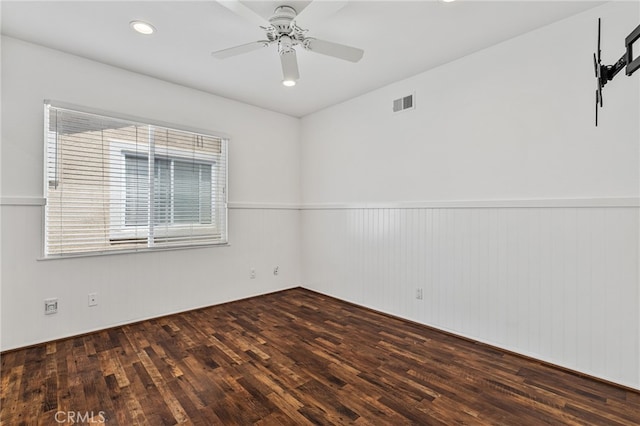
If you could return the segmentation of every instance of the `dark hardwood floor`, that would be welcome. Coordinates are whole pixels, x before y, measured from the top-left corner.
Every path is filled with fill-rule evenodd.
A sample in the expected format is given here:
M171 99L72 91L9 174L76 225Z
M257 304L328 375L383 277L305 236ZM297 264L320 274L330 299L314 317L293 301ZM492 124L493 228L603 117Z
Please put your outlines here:
M640 393L593 380L412 323L389 317L302 289L295 289L130 325L2 354L0 417L2 425L108 424L113 425L169 425L179 423L206 425L256 424L260 425L349 424L391 425L412 424L573 425L640 425Z

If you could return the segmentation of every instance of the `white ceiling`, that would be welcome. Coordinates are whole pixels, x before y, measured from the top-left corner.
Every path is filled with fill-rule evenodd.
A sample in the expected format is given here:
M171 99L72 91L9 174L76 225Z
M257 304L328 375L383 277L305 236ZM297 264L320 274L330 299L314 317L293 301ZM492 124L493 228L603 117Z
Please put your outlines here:
M352 63L298 49L300 79L297 86L289 89L281 85L281 68L275 46L223 60L213 58L210 52L265 38L264 31L214 1L3 1L1 14L3 34L207 92L298 117L302 116L432 68L603 3L599 1L498 1L462 0L452 3L437 1L352 1L339 11L316 22L309 32L311 36L365 49L361 62ZM310 1L243 1L246 5L267 19L277 5L288 4L301 11ZM152 36L142 36L130 29L129 22L136 18L152 23L158 31Z

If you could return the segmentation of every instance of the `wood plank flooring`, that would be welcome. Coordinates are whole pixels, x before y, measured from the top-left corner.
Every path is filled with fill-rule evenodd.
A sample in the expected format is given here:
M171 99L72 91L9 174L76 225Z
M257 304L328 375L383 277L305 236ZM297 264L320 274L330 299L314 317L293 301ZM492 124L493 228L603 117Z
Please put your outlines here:
M580 376L421 326L380 314L299 288L121 327L2 354L0 418L2 425L108 424L113 425L169 425L181 423L197 425L303 425L307 424L416 425L544 425L640 425L640 393Z

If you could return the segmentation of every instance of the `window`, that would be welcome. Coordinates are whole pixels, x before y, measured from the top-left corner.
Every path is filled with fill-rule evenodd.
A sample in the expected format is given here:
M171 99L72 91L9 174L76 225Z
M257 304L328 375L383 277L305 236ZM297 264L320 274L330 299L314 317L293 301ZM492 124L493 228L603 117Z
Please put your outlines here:
M110 117L46 104L45 121L47 155L46 165L45 256L50 256L128 250L147 250L166 247L223 244L227 242L226 153L227 140L221 137Z
M154 162L154 197L156 205L153 211L153 221L155 225L167 225L183 223L192 224L211 224L212 214L211 194L212 188L212 164L183 161L179 159L165 159L155 157ZM147 157L131 155L125 155L125 165L126 169L125 178L126 183L125 208L125 226L146 226L149 219L149 161Z

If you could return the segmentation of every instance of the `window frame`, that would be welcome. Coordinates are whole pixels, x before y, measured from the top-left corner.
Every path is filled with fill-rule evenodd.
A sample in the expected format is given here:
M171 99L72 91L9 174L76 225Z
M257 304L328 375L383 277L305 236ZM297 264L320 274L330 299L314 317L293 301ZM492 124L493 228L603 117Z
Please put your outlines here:
M212 225L213 201L212 193L215 187L215 166L218 162L212 159L191 161L187 158L170 155L154 155L154 180L159 161L167 162L168 166L169 190L169 201L167 215L168 221L158 222L157 218L152 221L155 225L168 227L187 225ZM146 165L146 177L150 180L149 159L147 155L122 150L120 154L121 160L125 166L125 178L112 182L112 193L117 192L116 198L124 205L124 211L118 209L115 214L120 217L124 216L124 220L120 219L115 223L122 223L125 230L133 227L150 226L149 212L145 211L145 218L144 223L128 223L128 202L132 198L129 193L129 160L140 161ZM198 220L179 220L178 215L181 205L178 201L179 190L183 188L179 176L180 172L188 169L197 170L197 187L189 188L198 191L187 191L188 195L197 200L198 209L197 214ZM206 182L203 178L208 175L208 193L212 198L208 204L201 202L202 184ZM157 197L156 192L152 194L149 187L144 198L153 203ZM203 206L209 218L209 222L203 221ZM180 164L186 165L186 169L182 169ZM138 173L137 179L143 175ZM203 170L203 166L209 170ZM190 213L196 213L193 209Z
M121 240L134 239L140 234L149 236L149 217L146 225L126 225L126 209L117 208L118 203L114 203L111 207L110 222L110 230L111 240ZM215 162L211 162L205 155L184 150L174 148L164 151L162 155L154 155L154 159L159 158L172 162L183 160L195 160L195 164L205 164L211 166L212 188L214 184L214 168ZM113 139L110 142L110 156L115 156L126 164L126 156L148 159L149 154L132 151L130 142ZM127 191L126 178L124 182L119 176L111 175L111 199L116 200L122 205L126 205ZM159 230L159 237L169 237L179 235L179 230L185 226L173 222L169 224L160 224L156 228L168 228ZM190 223L185 225L199 229L216 228L213 218L211 224L202 224ZM171 211L176 207L172 195ZM154 230L154 236L158 235L158 231ZM211 216L215 215L212 208Z
M45 206L43 207L42 224L43 241L41 259L50 259L107 255L222 246L228 246L228 165L228 148L230 137L222 132L190 127L87 107L46 99L44 103L45 124L44 129L44 168L43 173ZM183 132L214 138L220 140L220 153L214 155L218 158L213 161L205 153L172 147L163 149L159 157L173 161L185 160L191 162L211 165L211 185L213 190L216 178L224 180L221 189L221 196L212 197L211 212L211 224L184 224L185 226L203 229L210 228L221 233L216 241L199 242L193 241L185 243L156 245L153 240L156 234L149 236L148 226L131 226L131 231L126 229L124 208L117 214L113 215L118 208L114 203L110 207L109 228L110 240L115 242L112 247L104 250L90 250L67 253L47 253L48 236L46 207L51 183L48 166L51 156L49 148L49 140L53 132L48 129L46 124L49 119L49 107L85 114L96 115L104 118L124 121L137 126L146 126ZM149 152L142 153L131 150L132 142L113 138L109 140L109 156L115 155L125 161L125 155L149 156ZM126 182L120 176L120 185L114 185L114 180L118 180L118 175L112 175L104 181L110 186L110 199L120 199L123 203L126 196ZM115 248L119 239L135 238L140 237L142 242L139 247L122 249ZM171 232L171 228L178 230L180 225L169 227L169 231L160 234L159 238L180 236L179 231ZM58 185L60 178L56 166L56 174L53 178L54 185ZM214 170L217 161L223 166L217 173ZM218 225L218 221L213 217L218 213L222 229ZM218 207L214 201L218 199Z

